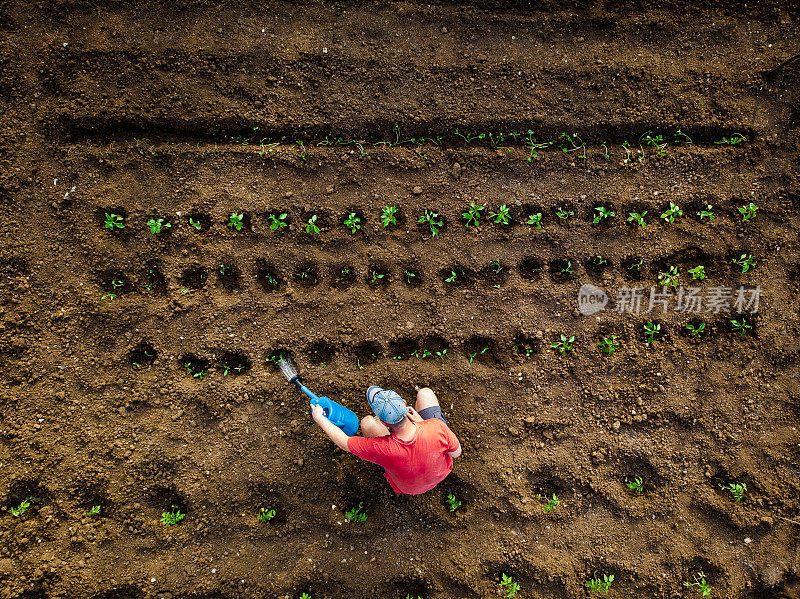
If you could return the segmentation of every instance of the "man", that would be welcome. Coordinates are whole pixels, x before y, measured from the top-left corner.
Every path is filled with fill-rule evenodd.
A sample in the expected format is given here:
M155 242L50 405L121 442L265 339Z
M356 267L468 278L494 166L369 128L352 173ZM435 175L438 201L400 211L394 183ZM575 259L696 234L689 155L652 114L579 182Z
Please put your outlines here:
M316 404L312 409L312 418L339 448L383 467L384 475L396 493L416 495L423 493L433 488L451 472L454 458L460 457L462 451L459 441L447 425L435 393L428 388L417 389L417 398L415 408L410 408L396 392L371 385L367 391L367 399L376 416L366 416L360 421L363 437L349 436L327 418L322 407Z

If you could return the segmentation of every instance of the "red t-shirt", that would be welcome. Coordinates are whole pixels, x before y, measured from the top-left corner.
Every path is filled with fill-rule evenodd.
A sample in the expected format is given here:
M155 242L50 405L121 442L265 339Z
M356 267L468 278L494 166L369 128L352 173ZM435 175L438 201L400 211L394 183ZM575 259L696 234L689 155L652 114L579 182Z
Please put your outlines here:
M457 451L460 441L438 417L415 423L415 436L409 441L402 441L393 434L382 437L370 438L354 436L348 439L348 450L359 458L382 466L386 470L384 475L396 493L415 495L423 493L433 488L452 471L453 458L445 453Z

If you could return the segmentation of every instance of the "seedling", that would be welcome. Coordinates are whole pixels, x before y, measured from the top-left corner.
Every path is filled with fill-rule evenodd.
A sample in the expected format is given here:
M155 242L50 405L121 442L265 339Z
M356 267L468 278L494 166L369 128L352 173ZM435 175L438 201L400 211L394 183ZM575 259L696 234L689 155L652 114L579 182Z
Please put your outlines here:
M709 222L713 222L716 217L713 212L713 207L711 204L707 204L705 208L695 213L699 216L700 219L708 218Z
M503 572L500 583L501 592L505 592L505 598L513 598L520 589L520 585L514 581L512 577L507 575Z
M351 212L344 220L344 224L353 234L357 232L361 227L361 219L355 212Z
M729 145L733 146L748 141L747 137L742 134L738 133L734 133L730 138L724 137L721 140L713 142L717 145Z
M598 224L602 221L609 218L615 216L615 212L605 207L596 207L595 210L597 214L593 219L593 224Z
M161 518L161 523L167 526L175 525L181 521L185 518L185 514L181 513L177 505L173 504L169 512L163 512Z
M693 581L686 581L683 583L686 588L697 587L697 590L701 597L711 597L711 586L707 583L704 572L700 571L695 576Z
M738 210L742 216L743 222L755 217L756 213L759 208L755 203L750 202L750 203L742 206L738 208Z
M455 270L451 270L450 272L451 274L443 280L447 283L455 283L457 279L457 274Z
M740 266L742 274L746 272L755 266L755 260L751 254L742 254L739 259L733 259L732 263Z
M312 598L308 593L304 592L303 592L300 597L299 599L312 599Z
M202 380L207 376L207 373L203 370L194 371L191 362L184 363L184 367L190 375L191 375L195 378Z
M411 284L413 279L417 276L415 273L408 270L404 270L403 273L403 277L406 283L410 285Z
M276 513L275 509L271 509L267 510L268 509L261 507L256 517L259 522L264 523L268 522L275 517Z
M692 144L693 140L686 134L679 129L673 136L673 142L677 144Z
M560 501L554 493L552 497L544 499L544 511L548 512L552 511L560 505ZM541 502L542 498L537 495L537 497Z
M660 272L659 275L658 280L661 285L666 287L667 286L677 287L677 280L679 277L679 272L677 267L673 266L669 266L669 270L666 272Z
M244 213L235 213L235 212L230 215L229 221L227 224L228 226L233 228L237 231L241 231L244 226L243 218L244 220Z
M468 229L472 224L476 229L480 228L480 220L481 214L485 207L477 204L473 201L470 206L467 212L462 213L463 217L466 221L465 225Z
M358 507L349 510L345 513L345 517L348 522L354 521L361 522L365 521L367 519L367 515L361 511L364 503L359 503Z
M644 492L644 487L642 479L637 477L631 482L626 482L625 484L627 488L631 491L635 493L639 493L640 494Z
M628 270L632 270L641 271L641 268L643 264L643 258L638 259L640 260L631 263L627 268Z
M559 138L560 142L559 147L563 153L568 153L583 149L583 156L585 159L585 147L586 145L576 133L571 135L564 133L562 133ZM576 143L580 141L580 144Z
M425 210L424 215L418 219L418 223L422 224L426 224L430 229L432 238L438 235L440 227L444 224L442 220L438 219L438 213L431 211Z
M585 584L590 593L596 593L605 595L607 594L614 579L614 575L605 575L604 573L602 579L598 577L588 580Z
M538 213L529 215L526 221L526 224L535 226L537 229L541 229L542 227L541 223L542 215L541 213Z
M111 283L112 287L116 290L124 286L124 281L120 280L112 279L110 283Z
M620 346L619 337L613 334L609 336L602 339L598 342L598 347L604 354L608 355L612 355Z
M565 266L555 274L562 275L574 275L574 273L572 269L571 268L571 261L568 260L566 266Z
M474 358L485 353L489 350L489 346L487 344L482 350L469 354L469 362L471 365L474 359Z
M746 484L744 483L732 483L727 485L721 484L720 487L723 491L729 492L733 497L735 502L741 502L747 489Z
M683 215L683 210L679 206L672 202L670 202L669 208L666 209L664 213L661 214L661 218L670 223L673 223L676 217Z
M151 234L154 235L160 234L162 230L166 228L171 228L171 223L165 222L165 218L159 218L157 219L151 218L147 223L150 229Z
M279 214L271 214L268 216L269 226L269 230L277 230L287 226L287 222L286 222L288 215L287 213L281 213Z
M629 213L629 217L627 218L627 222L633 222L637 223L640 227L646 227L646 223L644 217L647 213L647 211L643 211L639 213L633 212Z
M21 501L20 505L17 507L10 507L9 510L13 517L17 518L22 516L30 508L31 504L30 502L32 498L29 497Z
M529 147L530 152L526 160L531 163L533 159L538 158L538 154L536 150L544 149L550 146L554 142L547 142L541 143L536 140L533 136L533 131L528 129L525 140Z
M745 336L753 327L747 322L745 318L741 318L741 320L731 319L730 322L732 327L734 331L738 332L741 336Z
M118 297L118 295L113 293L104 293L101 298L101 300L107 299L112 300L112 301Z
M643 141L646 145L656 149L656 157L662 157L666 155L666 151L667 143L661 134L654 136L652 135L652 131L647 131L640 139L640 143Z
M499 275L502 272L503 268L499 261L493 261L489 265L494 273Z
M489 212L489 219L492 220L496 224L508 225L510 222L510 212L508 206L504 204L499 207L498 212Z
M447 349L444 349L440 351L436 351L435 353L438 358L443 359L445 358L447 353Z
M574 211L571 211L564 208L558 208L556 212L557 217L565 221L571 217L574 216Z
M608 260L603 257L599 254L597 254L590 260L591 264L597 267L601 267L606 265L608 264Z
M688 271L691 275L693 280L697 279L704 280L706 277L704 266L698 264L698 266L688 269Z
M702 334L707 324L703 322L698 325L687 324L683 327L688 330L693 337L698 337Z
M604 140L600 145L603 151L603 158L606 160L610 160L612 157L610 153L608 151L607 144Z
M551 344L550 347L554 349L561 354L562 357L568 353L572 351L572 344L576 338L573 336L568 337L562 333L559 340Z
M122 229L125 227L124 222L124 218L120 215L105 213L104 227L112 231L116 229Z
M384 229L388 228L390 226L398 224L396 217L398 210L397 206L387 206L382 209L380 220Z
M190 217L189 220L189 224L193 227L198 231L201 231L202 227L202 223L198 220L196 220Z
M304 142L300 140L297 140L296 143L300 148L300 153L299 157L304 161L305 161L307 156Z
M318 219L318 215L314 214L309 219L306 225L305 224L305 229L306 233L311 234L320 234L320 228L316 224Z
M379 273L378 271L374 270L370 270L370 283L374 285L377 284L386 276L385 273Z
M456 496L452 494L448 494L446 502L447 502L450 512L454 512L456 509L462 505L462 502L456 498Z
M654 340L656 334L660 333L660 325L647 320L643 327L645 336L645 340L647 344L651 344Z
M91 517L100 513L101 509L101 505L95 505L90 508L90 509L86 511L85 516L86 517Z
M219 274L224 277L230 275L231 273L232 268L229 266L222 264L219 267Z

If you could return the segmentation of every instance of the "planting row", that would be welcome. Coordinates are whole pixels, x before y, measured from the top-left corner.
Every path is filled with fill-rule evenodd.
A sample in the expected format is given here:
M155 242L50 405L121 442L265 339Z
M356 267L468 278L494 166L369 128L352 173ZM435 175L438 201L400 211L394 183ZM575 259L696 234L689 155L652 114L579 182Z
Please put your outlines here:
M755 268L756 262L752 254L735 252L727 259L706 257L699 258L694 266L682 269L659 259L649 267L661 287L676 289L685 282L691 286L698 284L712 274L722 274L723 266L729 266L737 272L745 273ZM337 289L345 289L361 281L373 288L386 287L395 279L412 288L419 288L427 276L416 263L401 264L396 271L387 264L373 263L363 272L349 264L339 264L327 268L330 286ZM97 272L97 281L103 291L102 299L115 299L121 294L138 290L144 292L166 293L168 286L167 279L157 261L148 262L138 277L138 285L134 283L134 278L114 269ZM289 281L304 289L318 286L325 278L320 267L313 262L303 262L286 275L276 266L264 260L258 260L253 276L264 292L271 293L283 289ZM445 287L458 288L482 282L496 289L506 283L512 269L498 259L485 266L477 268L456 264L437 270L438 279ZM177 281L183 293L204 288L213 274L225 290L234 291L243 287L241 270L231 260L207 269L200 266L193 266L183 271ZM564 283L578 279L579 261L569 257L556 259L547 264L530 255L519 262L516 269L522 280L535 281L546 269L552 282ZM631 256L621 262L622 271L629 280L638 281L644 277L647 269L643 257ZM588 275L598 276L614 267L612 260L597 254L582 261Z
M537 205L510 206L503 204L494 209L473 201L460 216L466 229L480 230L487 223L500 227L509 227L515 224L527 226L533 229L543 229L548 222L566 226L575 218L576 209L572 202L566 201L548 211ZM584 218L595 227L607 227L618 221L625 222L630 226L644 228L657 222L672 223L684 216L694 217L699 222L713 223L719 216L708 202L696 202L685 210L673 202L669 202L653 214L641 204L631 204L620 215L610 202L591 205ZM354 235L364 230L368 220L361 209L352 208L337 217L327 210L321 208L303 212L294 217L287 211L279 210L258 214L261 230L279 231L289 228L314 237L337 226L341 226ZM131 225L127 212L119 207L97 209L96 218L103 228L117 235L129 233L131 229L148 230L151 235L165 237L179 224L198 234L207 233L212 227L212 219L207 213L193 212L175 219L164 215L151 215L146 222ZM447 219L437 211L425 209L411 220L423 231L434 237L447 227ZM396 205L383 207L376 217L380 229L387 231L405 226L407 221L404 211ZM253 230L253 215L244 211L234 211L217 223L222 229L243 233ZM737 207L742 223L755 217L760 207L750 201Z

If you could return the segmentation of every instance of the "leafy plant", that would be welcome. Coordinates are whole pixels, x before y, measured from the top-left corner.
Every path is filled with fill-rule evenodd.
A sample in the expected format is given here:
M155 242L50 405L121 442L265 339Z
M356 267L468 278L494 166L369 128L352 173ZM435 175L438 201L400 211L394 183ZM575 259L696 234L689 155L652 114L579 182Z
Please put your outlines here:
M666 142L661 134L653 136L652 131L648 131L640 137L640 143L644 142L646 146L652 147L656 152L656 157L662 157L666 155L667 142Z
M627 222L633 222L637 223L640 227L646 227L646 223L644 217L647 213L647 211L643 211L639 213L633 212L629 213L629 217L627 218Z
M571 261L568 260L565 266L555 274L564 275L574 275L574 273L572 269L571 268Z
M230 215L229 221L227 224L228 226L233 228L237 231L241 231L244 226L244 213L235 213L235 212Z
M510 211L507 205L503 204L499 208L497 212L490 212L488 218L496 224L508 225L510 222Z
M705 218L709 218L709 222L713 222L716 217L713 212L713 208L711 204L707 204L705 208L695 213L699 216L701 220Z
M567 210L566 208L557 208L556 213L557 217L565 221L574 215L574 211Z
M732 263L740 266L742 274L746 272L755 266L755 260L751 254L742 254L739 259L733 259Z
M747 489L746 484L744 483L732 483L727 485L721 484L720 487L723 491L729 492L733 497L735 502L741 502Z
M669 207L661 214L661 218L670 223L673 223L676 217L683 215L683 210L679 206L672 202L671 201Z
M701 571L697 573L692 581L686 581L683 583L686 588L697 587L697 590L701 597L711 597L711 586L707 582L704 573Z
M422 224L426 224L430 229L432 238L438 235L440 227L444 224L442 220L438 219L438 213L426 209L423 215L418 219L418 223Z
M609 336L602 339L598 342L598 347L604 354L608 355L612 355L619 348L620 344L618 335L613 334Z
M397 225L398 223L396 216L398 210L397 206L387 206L383 208L380 216L380 220L384 229L388 228L390 226Z
M585 584L591 594L592 593L607 594L614 579L614 575L606 575L604 574L602 578L596 577L588 580Z
M173 504L168 512L163 512L161 518L161 523L167 526L175 525L181 521L185 518L185 514L181 513L177 505Z
M575 340L574 336L568 337L562 333L559 340L551 344L550 347L554 349L561 354L562 357L568 353L572 351L572 344Z
M303 592L300 597L299 599L312 599L311 595L305 592Z
M443 280L447 283L455 283L457 279L457 274L455 270L451 270L450 272L451 274Z
M165 218L159 218L157 219L151 218L147 223L150 229L151 234L154 235L160 234L162 230L166 228L171 228L171 223L165 222Z
M110 283L114 289L115 290L122 288L125 284L123 280L112 279Z
M548 512L552 511L559 506L561 502L557 497L555 493L549 498L542 498L537 495L537 497L540 501L543 500L544 504L544 511Z
M738 208L738 210L742 216L743 222L755 217L756 213L759 208L755 203L750 202L750 203L742 206Z
M677 287L677 280L679 276L678 268L674 266L669 266L668 272L660 272L658 279L660 284L664 286L668 286Z
M734 331L739 333L742 336L744 336L752 329L752 325L749 324L743 316L741 320L731 319L730 322L732 327Z
M359 503L358 507L349 510L345 513L345 517L348 522L353 521L362 522L367 519L367 515L361 511L364 503Z
M377 271L371 268L370 273L370 283L374 285L378 283L386 276L385 273L380 273Z
M112 301L118 297L118 295L114 293L104 293L101 298L101 300L107 299L112 300Z
M318 219L318 215L314 214L308 219L306 226L305 224L305 229L306 233L311 234L320 234L320 228L316 224Z
M268 216L269 226L269 230L277 230L287 226L287 221L288 213L284 213L276 214L271 214Z
M505 597L508 598L514 597L520 589L520 585L514 581L512 577L507 575L503 572L500 583L501 592L506 592Z
M198 231L202 231L202 223L198 220L193 219L195 218L190 217L189 220L189 224L193 227Z
M734 133L730 138L724 137L720 140L713 143L720 145L737 145L744 142L748 141L747 137L740 133Z
M704 280L706 277L705 270L703 265L699 265L695 267L687 270L691 275L693 280L697 279Z
M456 498L456 496L452 494L448 494L446 501L450 512L454 512L456 509L462 505L462 502Z
M629 481L625 483L626 487L631 491L637 493L643 493L644 491L643 480L637 476L633 481Z
M105 213L104 227L112 231L116 229L122 229L125 227L124 222L124 218L120 215Z
M20 505L17 507L10 507L9 510L13 517L17 518L22 516L26 512L27 512L31 505L31 499L30 497L21 501Z
M276 513L276 509L268 509L261 507L256 517L257 520L262 523L266 523L275 517Z
M344 220L344 224L352 233L356 233L361 227L361 218L355 212L351 212Z
M413 272L408 270L404 270L403 273L403 277L406 282L406 283L410 285L412 281L417 275Z
M101 509L101 505L95 505L90 508L90 509L86 511L85 516L86 517L91 517L100 513Z
M698 325L687 324L683 327L688 330L693 337L697 337L701 335L704 331L706 326L705 322Z
M541 213L538 213L529 215L527 219L525 224L534 225L537 229L541 229L542 227L541 223L542 215Z
M638 261L632 262L627 268L628 270L632 270L641 271L641 268L643 264L643 258L639 258Z
M654 340L656 334L660 333L660 324L657 324L650 321L646 321L643 326L645 336L645 340L647 344L651 344Z
M596 207L595 210L597 214L593 219L593 224L598 224L602 221L609 218L615 216L615 212L605 207Z
M602 255L598 254L596 255L590 259L590 263L595 266L597 267L601 267L608 264L608 260L603 257Z
M484 206L476 204L473 200L467 212L462 213L463 218L466 220L465 226L468 227L473 226L476 228L480 228L480 219L482 212L485 208Z
M201 369L202 370L195 371L192 366L191 362L184 363L184 367L190 375L191 375L195 378L202 380L207 376L207 372Z
M483 355L485 353L489 350L489 346L487 345L482 349L471 354L469 354L469 363L472 364L474 359L479 355Z

